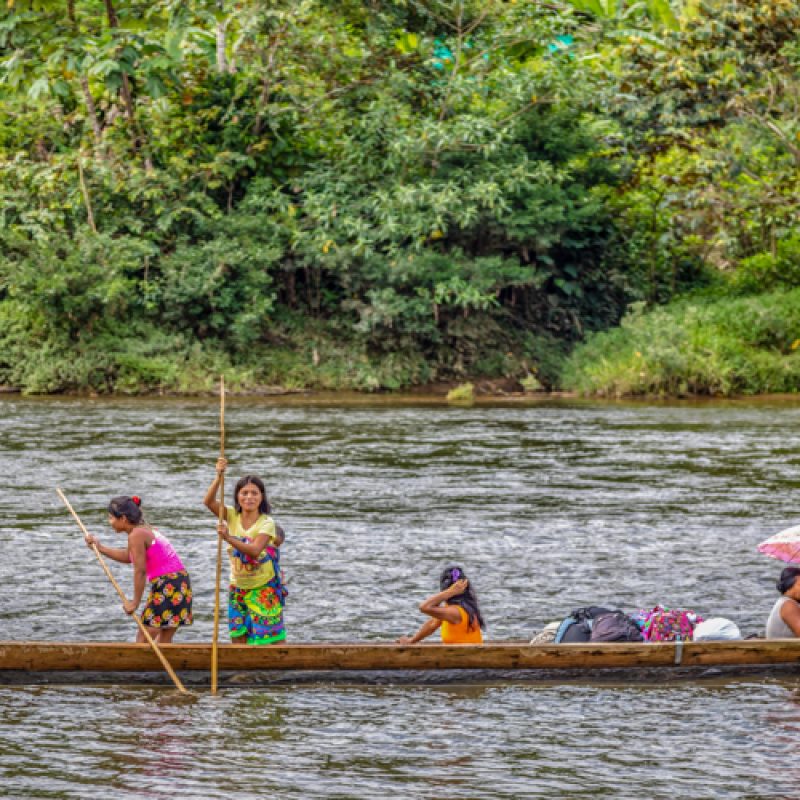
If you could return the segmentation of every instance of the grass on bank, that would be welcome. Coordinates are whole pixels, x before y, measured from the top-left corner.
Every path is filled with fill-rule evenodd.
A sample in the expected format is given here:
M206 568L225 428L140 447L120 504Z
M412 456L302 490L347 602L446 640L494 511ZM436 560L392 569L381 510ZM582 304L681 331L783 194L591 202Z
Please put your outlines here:
M694 296L653 310L636 304L618 328L591 335L567 357L562 344L528 332L517 339L484 339L466 359L446 346L433 354L396 341L379 351L358 337L344 336L334 326L309 322L273 330L271 339L234 352L214 340L199 341L190 333L165 332L149 326L93 336L77 342L52 337L40 339L0 304L0 383L31 393L82 392L135 394L153 392L192 394L214 391L219 374L224 372L230 391L309 390L392 391L441 380L464 382L476 378L512 377L521 380L534 374L550 387L599 396L651 395L660 396L761 394L800 392L800 288L743 297Z
M612 396L639 395L681 396L689 394L723 396L739 394L786 393L800 392L800 289L736 298L688 298L665 307L647 310L640 304L635 305L618 328L592 335L566 359L562 375L563 388L588 395Z
M76 341L62 335L43 335L14 313L10 304L0 304L0 385L10 386L27 394L70 393L134 394L150 393L195 394L215 391L219 374L224 373L230 391L255 392L315 390L322 391L393 391L440 381L461 381L471 378L519 378L535 372L552 384L564 357L564 346L555 340L526 333L515 340L498 335L424 351L412 340L387 342L378 349L365 338L344 332L333 323L304 319L271 326L268 339L235 349L216 339L200 340L188 331L180 333L161 330L151 324L137 323L87 334Z
M413 354L391 354L381 359L371 358L367 352L327 339L251 348L246 355L232 354L217 342L199 342L190 335L152 331L145 337L100 337L79 344L49 341L43 346L30 350L27 358L0 365L0 382L29 394L72 392L90 392L108 394L131 394L152 393L197 394L215 390L219 374L224 373L230 391L354 390L367 391L424 383L430 375L430 367L421 356Z

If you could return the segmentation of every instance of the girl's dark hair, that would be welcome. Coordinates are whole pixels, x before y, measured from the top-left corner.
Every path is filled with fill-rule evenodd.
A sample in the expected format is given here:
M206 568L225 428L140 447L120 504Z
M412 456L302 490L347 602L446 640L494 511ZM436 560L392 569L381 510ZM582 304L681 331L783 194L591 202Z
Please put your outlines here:
M255 485L260 491L262 496L262 500L259 506L259 512L263 514L271 514L271 506L267 498L265 487L261 479L256 476L249 475L241 478L237 483L234 489L234 506L237 513L241 513L242 509L238 497L240 490L249 484Z
M784 594L792 588L800 575L800 568L796 567L788 567L783 569L777 582L776 583L776 587L781 594Z
M469 627L473 627L476 619L480 628L485 629L485 623L481 613L476 595L471 581L463 594L454 596L448 599L447 603L459 606L465 610L468 615ZM450 566L443 571L440 578L440 591L444 591L459 580L467 578L461 566Z
M137 496L130 497L126 496L120 496L112 499L108 506L108 512L116 518L120 518L124 516L130 523L137 524L143 520L143 514L140 507L141 503L141 499Z

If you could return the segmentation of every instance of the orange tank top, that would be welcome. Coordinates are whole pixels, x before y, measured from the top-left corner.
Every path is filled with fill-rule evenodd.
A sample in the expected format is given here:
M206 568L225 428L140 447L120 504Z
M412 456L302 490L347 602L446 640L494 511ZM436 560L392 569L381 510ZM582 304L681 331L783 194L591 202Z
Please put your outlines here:
M453 624L443 619L440 629L442 642L446 644L483 644L482 632L476 620L474 629L469 627L469 616L465 610L459 606L453 606L460 611L461 622Z

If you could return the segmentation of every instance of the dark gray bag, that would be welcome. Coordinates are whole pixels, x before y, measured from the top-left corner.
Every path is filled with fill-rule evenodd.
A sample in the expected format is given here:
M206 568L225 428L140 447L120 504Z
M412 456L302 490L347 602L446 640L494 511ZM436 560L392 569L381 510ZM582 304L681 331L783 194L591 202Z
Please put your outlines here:
M594 623L600 617L606 614L612 613L610 609L592 606L574 610L568 617L563 620L556 634L555 643L565 643L586 642L590 640Z
M593 623L590 636L590 642L643 642L643 636L636 622L629 616L620 610L616 610L596 618Z

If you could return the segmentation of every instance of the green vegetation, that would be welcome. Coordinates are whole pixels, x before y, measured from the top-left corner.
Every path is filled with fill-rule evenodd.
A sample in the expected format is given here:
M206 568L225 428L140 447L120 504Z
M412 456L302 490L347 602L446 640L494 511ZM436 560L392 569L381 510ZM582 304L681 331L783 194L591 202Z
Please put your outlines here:
M568 383L584 393L623 395L630 394L686 395L691 394L729 395L796 391L800 383L800 360L795 354L799 346L800 288L792 291L710 302L683 301L646 313L638 307L624 318L620 328L592 335L569 361L565 377Z
M32 392L204 391L222 370L231 387L395 389L431 381L505 376L539 387L603 393L796 391L800 385L798 282L800 271L800 9L790 0L685 0L534 2L503 0L391 0L376 2L173 0L8 0L0 24L0 194L0 382Z
M474 404L475 398L475 391L473 383L466 383L458 386L449 391L446 398L448 403L455 405L470 405Z

